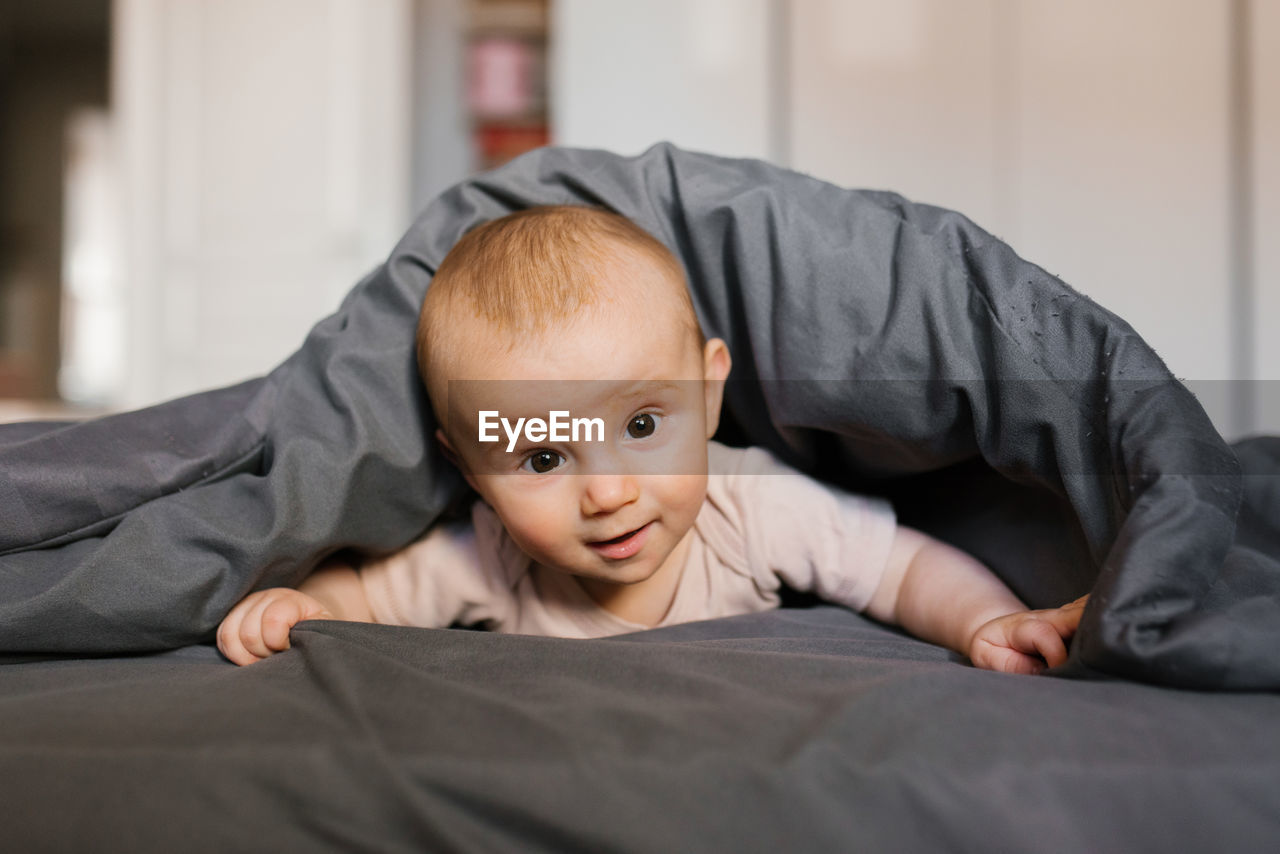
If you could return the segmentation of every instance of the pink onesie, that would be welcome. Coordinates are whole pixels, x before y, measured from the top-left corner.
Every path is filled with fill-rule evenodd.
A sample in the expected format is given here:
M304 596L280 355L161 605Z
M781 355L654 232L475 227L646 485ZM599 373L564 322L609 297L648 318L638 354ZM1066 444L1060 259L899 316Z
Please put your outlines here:
M885 569L896 526L892 508L885 500L846 493L797 472L761 448L737 449L710 442L707 497L695 522L691 547L672 604L659 626L761 611L778 606L781 584L856 610L865 609ZM534 564L512 541L491 508L477 500L470 522L435 527L422 539L385 558L364 563L361 576L376 622L431 627L474 625L500 632L579 638L602 637L650 628L617 617L595 603L570 575Z

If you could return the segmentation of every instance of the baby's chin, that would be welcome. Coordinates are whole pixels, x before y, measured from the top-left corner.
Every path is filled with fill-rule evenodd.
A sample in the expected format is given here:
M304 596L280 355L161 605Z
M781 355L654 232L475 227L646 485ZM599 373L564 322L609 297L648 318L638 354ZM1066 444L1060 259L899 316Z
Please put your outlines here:
M568 569L558 569L553 565L548 564L552 569L601 584L615 585L619 587L624 587L642 583L651 579L662 565L663 561L647 557Z
M642 564L638 562L632 565L618 565L597 570L589 569L564 570L572 575L602 583L620 586L628 586L646 581L653 577L660 564L646 562Z

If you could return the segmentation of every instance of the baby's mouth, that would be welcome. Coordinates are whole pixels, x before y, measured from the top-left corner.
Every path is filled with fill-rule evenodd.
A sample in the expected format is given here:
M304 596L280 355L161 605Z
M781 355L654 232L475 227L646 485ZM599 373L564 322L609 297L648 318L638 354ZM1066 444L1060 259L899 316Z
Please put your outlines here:
M587 545L604 557L612 559L621 559L630 557L638 552L645 542L651 523L646 524L612 539L588 542Z
M621 543L639 531L640 527L632 530L612 539L596 541L589 543L594 546L603 546Z

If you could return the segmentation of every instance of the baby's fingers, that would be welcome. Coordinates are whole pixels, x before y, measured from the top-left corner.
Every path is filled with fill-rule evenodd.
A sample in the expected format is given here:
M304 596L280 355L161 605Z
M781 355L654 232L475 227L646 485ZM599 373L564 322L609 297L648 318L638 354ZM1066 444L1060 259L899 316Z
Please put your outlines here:
M974 657L973 662L976 666L1000 672L1025 675L1035 675L1045 671L1045 665L1036 655L1029 655L1010 648L987 644L980 655Z
M1077 630L1083 614L1088 598L1088 594L1072 602L1055 609L1050 609L1033 612L1041 619L1048 621L1057 631L1060 637L1067 639L1073 637Z
M292 626L303 618L303 608L297 600L290 598L285 599L277 599L269 603L262 612L260 620L260 634L263 645L269 652L278 652L289 648L289 632Z
M239 627L238 637L245 650L257 660L268 657L275 651L268 646L263 637L263 615L280 598L278 589L269 589L253 594L253 598L244 600L249 605Z
M224 656L237 665L245 665L254 663L259 657L249 652L241 640L240 633L244 618L253 603L245 600L232 609L219 626L217 633L217 646Z
M1058 666L1067 661L1067 649L1058 628L1050 622L1042 619L1024 619L1015 626L1010 639L1013 647L1020 652L1038 654L1050 668Z
M329 612L317 601L304 594L296 594L276 599L268 604L261 614L260 623L260 632L263 644L271 652L277 652L290 648L289 632L294 625L304 620L330 616Z

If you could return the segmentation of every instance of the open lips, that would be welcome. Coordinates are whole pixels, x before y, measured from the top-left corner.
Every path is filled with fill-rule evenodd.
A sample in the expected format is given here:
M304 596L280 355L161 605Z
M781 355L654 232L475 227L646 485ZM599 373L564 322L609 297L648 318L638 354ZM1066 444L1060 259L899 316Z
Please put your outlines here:
M630 557L639 551L647 538L652 523L648 523L613 539L587 543L591 548L604 557L615 560Z

